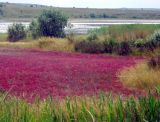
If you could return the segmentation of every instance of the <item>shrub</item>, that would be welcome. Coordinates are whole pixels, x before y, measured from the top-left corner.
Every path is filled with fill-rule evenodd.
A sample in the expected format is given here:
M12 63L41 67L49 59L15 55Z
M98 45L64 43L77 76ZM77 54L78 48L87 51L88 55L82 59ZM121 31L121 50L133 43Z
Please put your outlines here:
M104 52L104 47L103 43L95 40L90 41L86 40L82 40L84 41L77 42L75 45L75 50L79 52L86 53L100 53Z
M154 45L159 47L160 45L160 30L159 31L155 31L153 34L153 36L152 34L150 40L153 44L154 42Z
M104 43L104 46L106 54L107 53L113 53L113 50L114 52L117 45L117 42L113 39L108 40L110 41L106 40Z
M97 34L93 32L92 34L91 32L87 38L88 41L97 40L98 40L98 38Z
M32 38L36 39L37 38L41 35L40 34L39 23L36 21L32 21L30 25L29 26L29 31L31 32Z
M0 16L3 16L4 15L4 11L0 8Z
M67 24L67 22L68 18L61 12L56 10L46 10L39 16L38 21L39 25L40 33L42 36L59 37L63 37L65 36L64 29Z
M153 57L148 61L148 64L149 68L154 69L160 69L160 54L159 56Z
M137 48L133 51L135 51L137 49L139 53L144 52L145 48L145 43L147 43L143 40L145 39L137 39L137 40L133 42L133 47Z
M129 55L131 52L131 48L129 42L125 41L121 42L118 44L118 50L117 50L119 55Z
M140 48L144 47L145 43L146 42L142 39L136 39L138 40L134 41L134 45L136 48Z
M14 24L8 28L8 37L9 41L13 42L17 41L21 39L24 39L26 37L26 33L25 28L22 24Z
M89 16L91 17L89 18L96 18L96 15L93 13L92 12Z

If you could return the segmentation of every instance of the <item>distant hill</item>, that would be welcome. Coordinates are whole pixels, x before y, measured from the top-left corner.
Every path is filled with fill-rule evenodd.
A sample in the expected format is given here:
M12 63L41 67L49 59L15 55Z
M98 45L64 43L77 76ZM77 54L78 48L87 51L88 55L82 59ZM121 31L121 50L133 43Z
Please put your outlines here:
M32 4L22 4L16 3L18 4L12 3L0 3L0 20L14 20L16 21L21 20L26 21L30 21L35 18L39 16L40 13L44 10L53 8L64 11L70 18L97 18L114 19L160 19L160 9L130 9L126 8L116 9L100 9L82 8L60 8L48 6Z

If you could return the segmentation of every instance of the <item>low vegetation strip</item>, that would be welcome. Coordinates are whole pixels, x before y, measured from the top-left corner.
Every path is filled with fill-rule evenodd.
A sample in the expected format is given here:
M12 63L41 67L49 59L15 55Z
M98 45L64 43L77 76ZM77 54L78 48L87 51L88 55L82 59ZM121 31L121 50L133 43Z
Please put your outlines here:
M0 61L1 59L0 68L3 69L0 73L0 83L1 91L7 91L12 88L11 93L17 96L21 96L22 97L31 99L37 96L44 98L49 95L57 97L63 97L75 95L79 95L88 94L92 95L101 91L111 91L115 93L128 95L131 94L139 94L139 91L134 92L125 87L119 82L117 80L116 73L121 69L133 65L138 61L143 59L142 58L132 57L126 57L98 55L94 54L94 55L74 53L54 52L50 51L46 52L29 50L7 49L0 49Z
M3 122L58 122L63 122L61 121L69 122L73 121L74 122L125 122L158 122L160 119L159 113L160 107L160 100L157 99L151 96L145 97L141 97L137 99L133 98L122 99L121 97L117 97L115 98L111 95L101 93L99 96L87 97L88 96L83 97L79 97L67 98L63 100L57 100L50 97L43 101L39 101L38 99L33 103L31 104L25 101L15 98L7 96L5 100L4 99L4 95L0 96L1 103L0 101L0 121Z

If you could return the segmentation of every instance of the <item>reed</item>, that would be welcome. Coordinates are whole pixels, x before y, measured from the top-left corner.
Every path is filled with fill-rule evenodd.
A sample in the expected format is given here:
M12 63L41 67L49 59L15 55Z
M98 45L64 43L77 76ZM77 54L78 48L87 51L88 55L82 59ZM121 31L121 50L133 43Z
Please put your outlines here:
M65 99L57 100L59 99L53 99L52 97L48 97L48 98L44 100L40 100L38 99L31 103L19 99L14 97L8 97L7 99L0 102L0 121L5 122L19 122L17 121L24 122L59 122L65 121L68 122L85 122L83 121L90 122L100 122L104 121L111 122L140 122L147 121L151 122L160 120L159 112L160 108L160 100L159 100L152 96L143 97L137 98L131 97L125 98L125 99L120 96L118 97L114 97L110 94L105 94L103 93L98 96L94 96L74 97L68 97Z

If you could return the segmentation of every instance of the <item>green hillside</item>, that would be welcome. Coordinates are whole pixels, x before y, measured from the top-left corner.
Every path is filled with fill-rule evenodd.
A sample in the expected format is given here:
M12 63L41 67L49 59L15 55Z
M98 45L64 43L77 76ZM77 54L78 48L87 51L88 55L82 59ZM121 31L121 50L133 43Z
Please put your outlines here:
M48 6L31 4L24 4L6 3L0 3L0 20L20 20L29 21L38 16L42 11L46 9L55 8L63 11L71 18L97 18L116 19L160 19L160 9L125 9L127 8L119 9L100 9L82 8L60 8Z

